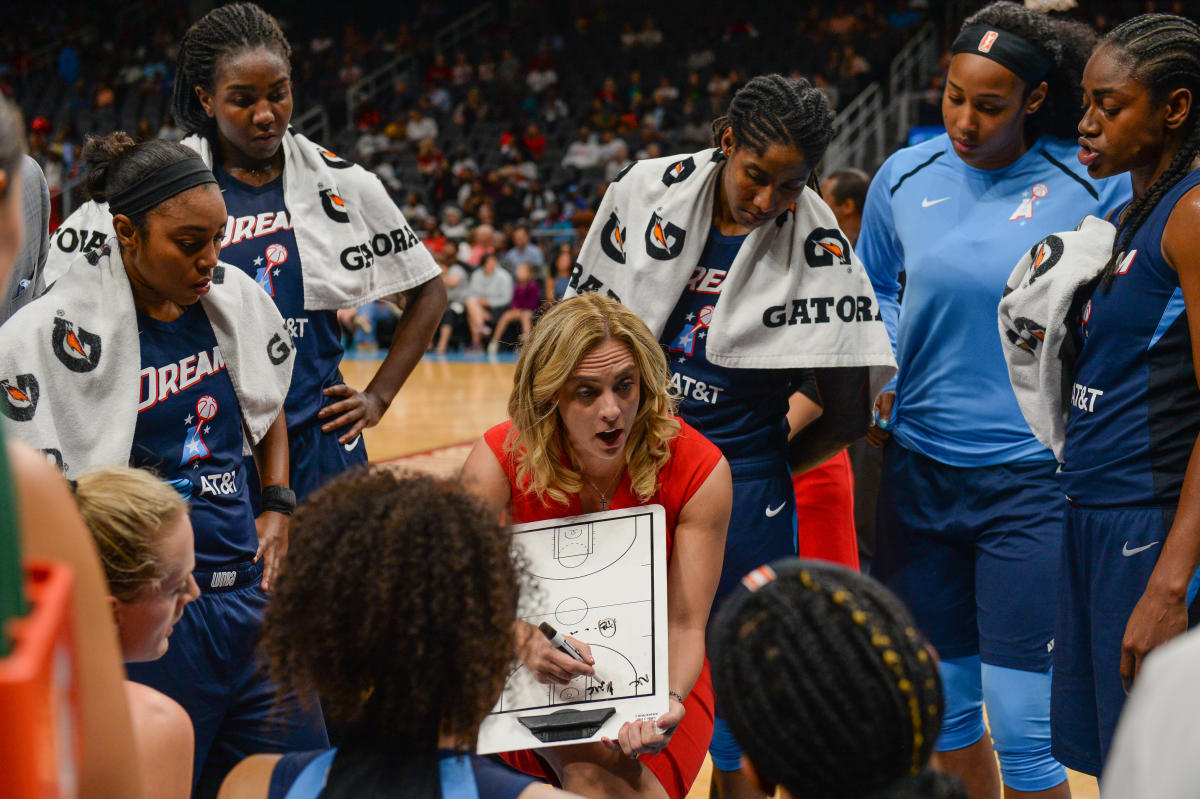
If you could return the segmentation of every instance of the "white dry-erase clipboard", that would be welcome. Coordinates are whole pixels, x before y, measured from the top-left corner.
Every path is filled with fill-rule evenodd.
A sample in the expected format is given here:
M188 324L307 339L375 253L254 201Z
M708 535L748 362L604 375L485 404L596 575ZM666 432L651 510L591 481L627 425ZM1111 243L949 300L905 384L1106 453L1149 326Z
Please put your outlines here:
M481 725L477 749L480 754L597 741L603 736L615 739L622 723L634 720L655 720L669 710L667 626L667 568L665 513L661 505L649 505L513 526L513 548L526 563L532 579L529 594L522 597L519 615L535 627L545 620L562 633L588 643L596 660L594 676L581 676L564 686L538 683L520 661L515 661L497 705ZM612 710L598 727L590 723Z

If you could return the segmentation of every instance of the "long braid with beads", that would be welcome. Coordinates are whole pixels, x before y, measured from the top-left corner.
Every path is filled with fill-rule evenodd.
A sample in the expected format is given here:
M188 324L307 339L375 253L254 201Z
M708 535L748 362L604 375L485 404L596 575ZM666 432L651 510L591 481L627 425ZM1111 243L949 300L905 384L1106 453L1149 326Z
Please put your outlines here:
M760 568L743 579L744 587L727 599L715 623L710 650L718 707L758 773L805 799L840 799L915 796L966 797L957 778L929 773L926 768L941 726L943 703L938 668L927 643L900 602L879 583L844 568L818 562L789 559Z
M215 122L207 116L195 92L197 85L210 92L214 90L221 59L231 54L256 47L265 47L278 53L288 62L292 50L277 21L259 6L252 3L232 3L214 9L189 27L180 42L172 104L176 122L188 132L201 134L211 139L215 131Z
M1117 26L1102 41L1102 46L1114 47L1129 68L1132 79L1149 88L1153 102L1163 102L1171 92L1181 88L1190 90L1192 101L1191 110L1182 128L1183 140L1168 166L1143 195L1132 202L1120 223L1111 255L1103 274L1103 284L1107 288L1115 277L1119 259L1138 230L1165 195L1192 170L1193 164L1200 152L1200 26L1187 18L1165 14L1144 14Z
M754 77L734 94L726 114L715 119L712 125L714 146L718 146L726 129L731 129L737 146L748 146L760 154L772 143L796 147L813 167L808 185L819 191L816 167L833 137L835 116L824 94L805 79L785 77L779 74L768 74Z

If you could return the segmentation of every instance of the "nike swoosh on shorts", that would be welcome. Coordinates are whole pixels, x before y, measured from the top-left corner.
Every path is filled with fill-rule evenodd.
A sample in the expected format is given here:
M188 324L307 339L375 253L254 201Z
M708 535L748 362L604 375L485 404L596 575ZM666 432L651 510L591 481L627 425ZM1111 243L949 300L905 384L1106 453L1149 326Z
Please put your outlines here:
M1129 548L1128 541L1123 544L1122 553L1123 557L1130 557L1148 549L1159 543L1158 541L1139 547L1131 549Z
M779 514L785 506L787 502L783 502L778 507L773 509L768 505L765 510L765 514L768 518L772 518Z

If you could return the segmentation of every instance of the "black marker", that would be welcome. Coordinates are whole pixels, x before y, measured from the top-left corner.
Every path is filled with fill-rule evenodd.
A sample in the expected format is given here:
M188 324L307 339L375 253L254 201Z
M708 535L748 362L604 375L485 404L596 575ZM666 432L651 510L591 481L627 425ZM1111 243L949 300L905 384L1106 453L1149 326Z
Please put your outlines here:
M579 652L557 631L548 622L543 622L539 624L538 628L553 645L579 662L588 665Z

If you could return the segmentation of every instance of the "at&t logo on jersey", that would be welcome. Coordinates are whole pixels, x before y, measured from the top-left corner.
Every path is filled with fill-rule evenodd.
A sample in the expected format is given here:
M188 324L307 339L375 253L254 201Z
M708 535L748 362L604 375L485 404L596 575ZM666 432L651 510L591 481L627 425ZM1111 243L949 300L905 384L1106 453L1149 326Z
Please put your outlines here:
M77 327L71 322L60 316L54 320L54 328L52 332L52 350L60 362L73 372L83 373L95 370L101 356L101 338L81 327Z
M197 384L206 378L226 368L219 347L214 347L210 353L204 352L189 356L175 363L170 363L160 367L147 367L141 370L140 377L139 413L176 394Z
M1009 218L1009 221L1025 220L1032 219L1034 215L1035 203L1039 200L1044 199L1049 193L1048 187L1043 183L1040 182L1033 185L1029 191L1023 193L1023 198L1017 208Z
M9 419L20 422L32 419L36 412L40 391L38 382L34 374L28 373L9 378L0 378L0 411Z
M716 404L720 394L725 389L676 372L672 371L670 382L680 396L711 404Z
M1075 408L1089 413L1094 411L1096 399L1104 394L1103 390L1088 387L1074 382L1072 396L1072 404Z

